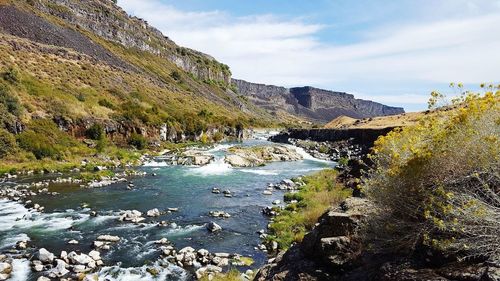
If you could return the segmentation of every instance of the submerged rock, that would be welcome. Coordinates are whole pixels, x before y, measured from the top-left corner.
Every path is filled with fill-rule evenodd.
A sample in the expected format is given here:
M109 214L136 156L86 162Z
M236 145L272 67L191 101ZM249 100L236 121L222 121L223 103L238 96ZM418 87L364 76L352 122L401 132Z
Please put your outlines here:
M207 224L207 229L211 232L217 232L222 230L222 227L215 223L215 222L211 222Z

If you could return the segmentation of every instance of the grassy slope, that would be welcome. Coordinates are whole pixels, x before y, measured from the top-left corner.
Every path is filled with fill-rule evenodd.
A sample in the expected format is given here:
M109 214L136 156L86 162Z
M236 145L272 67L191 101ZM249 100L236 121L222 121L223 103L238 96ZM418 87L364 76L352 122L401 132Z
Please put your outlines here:
M352 191L344 188L342 184L337 183L337 171L332 169L328 170L324 170L312 175L304 177L305 186L297 193L289 193L284 195L286 200L297 200L298 203L291 204L276 217L270 226L269 231L268 242L277 241L280 249L287 249L292 243L301 241L306 233L311 230L316 223L319 217L331 206L337 204L350 195Z
M68 49L35 43L28 40L0 33L0 87L15 101L19 109L15 115L3 110L4 104L0 105L3 120L19 120L29 129L34 118L52 118L58 115L71 120L86 119L111 120L128 123L135 127L144 127L157 128L161 124L167 123L176 128L188 132L202 130L215 126L226 126L233 127L240 123L246 126L267 126L274 123L272 117L229 90L229 85L212 81L202 81L181 70L168 60L149 53L127 48L105 40L85 31L78 30L126 62L132 65L135 71L126 70L110 66ZM67 135L72 141L71 148L55 142L53 146L59 148L57 160L51 157L36 161L33 154L19 146L19 141L0 162L0 173L22 169L43 168L59 170L77 166L81 159L93 155L97 150L88 148L71 136ZM117 161L135 160L138 155L116 147L108 140L105 149L100 149L100 153L109 154ZM39 15L61 26L69 27L67 24L56 18L43 14ZM11 73L15 74L15 79L7 79ZM247 111L239 110L242 103ZM56 136L59 132L53 131L49 133ZM24 9L30 8L17 2ZM1 5L10 1L1 1Z

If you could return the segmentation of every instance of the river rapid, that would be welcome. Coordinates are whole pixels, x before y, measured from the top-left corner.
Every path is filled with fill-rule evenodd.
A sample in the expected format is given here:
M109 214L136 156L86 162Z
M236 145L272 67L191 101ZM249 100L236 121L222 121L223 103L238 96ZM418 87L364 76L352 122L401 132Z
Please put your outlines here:
M42 194L30 198L33 202L45 207L43 213L28 209L20 203L0 198L0 253L12 248L16 242L25 240L37 249L43 247L57 255L63 250L87 253L92 250L92 245L98 235L117 235L122 239L111 246L110 250L100 252L105 265L98 273L100 280L193 280L193 272L171 264L166 264L159 259L161 251L153 241L166 237L178 249L188 246L198 249L204 248L213 253L236 253L254 260L253 266L238 268L242 270L257 268L267 262L267 254L256 248L261 242L257 230L266 229L269 219L262 214L262 208L272 205L273 200L282 200L284 192L275 190L272 195L262 195L268 184L303 175L334 166L333 162L314 159L298 148L299 152L304 155L304 160L293 162L274 162L263 167L249 168L233 168L222 161L227 149L237 143L223 143L207 151L215 156L216 161L204 167L169 166L160 162L149 162L137 169L146 172L146 176L131 179L134 186L131 190L126 182L116 183L106 187L90 189L70 184L52 184L48 190L59 192L57 196ZM124 223L118 220L120 212L124 210L137 210L144 213L153 208L159 209L178 208L178 211L147 219L141 224ZM11 280L35 280L40 274L32 272L28 260L15 260ZM262 136L237 144L247 146L271 144ZM214 233L207 231L206 224L212 221L222 226L222 231ZM214 187L231 191L234 197L228 198L211 192ZM209 216L209 211L223 211L230 214L231 218L214 218ZM153 275L147 270L148 266L157 268L157 274ZM169 224L164 227L157 227L157 221L165 221ZM34 178L22 178L21 182L33 182ZM72 239L79 241L77 245L67 244ZM4 182L0 186L8 186L14 183ZM92 211L97 212L97 217L91 216Z

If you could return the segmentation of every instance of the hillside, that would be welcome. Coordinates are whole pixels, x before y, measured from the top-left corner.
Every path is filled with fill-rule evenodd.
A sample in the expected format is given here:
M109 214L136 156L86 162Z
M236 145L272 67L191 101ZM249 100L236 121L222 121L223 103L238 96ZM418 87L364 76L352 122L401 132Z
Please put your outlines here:
M0 0L0 77L1 125L0 136L11 157L3 161L11 167L14 162L48 158L60 161L79 155L83 157L109 146L159 147L165 142L205 141L219 141L225 138L241 138L245 127L300 126L311 122L326 122L341 113L358 117L390 114L401 111L371 102L356 100L351 95L329 92L325 93L313 88L283 90L283 96L276 97L273 91L263 104L240 84L233 84L229 67L210 56L178 45L142 19L130 16L112 1L40 0Z
M337 117L345 115L354 118L365 118L398 114L404 113L403 109L384 105L375 102L358 99L355 99L353 95L341 92L336 92L310 87L304 87L288 88L276 86L251 83L241 80L233 79L233 83L238 89L240 93L256 104L276 114L278 112L285 112L292 115L299 116L307 120L320 123L325 123Z

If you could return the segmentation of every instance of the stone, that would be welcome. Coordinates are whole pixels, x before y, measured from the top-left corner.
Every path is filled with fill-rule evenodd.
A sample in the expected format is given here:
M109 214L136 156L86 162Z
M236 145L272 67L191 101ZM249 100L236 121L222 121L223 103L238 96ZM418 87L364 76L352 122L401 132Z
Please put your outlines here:
M211 232L217 232L222 230L222 227L215 223L215 222L211 222L207 224L207 229Z
M119 219L121 221L128 221L133 223L137 223L141 222L145 220L146 219L142 217L142 213L136 210L127 210L122 213Z
M5 262L1 262L0 265L0 272L1 274L5 274L9 275L12 271L12 265L9 263Z
M28 242L26 241L20 241L16 243L16 247L17 249L21 249L22 250L27 248L27 246Z
M159 240L155 241L155 244L164 244L162 245L168 244L170 243L167 238L162 238Z
M89 256L95 261L101 260L100 252L93 250L89 252L88 256Z
M82 281L98 281L98 275L96 274L89 274L85 275L85 276Z
M69 273L69 270L66 269L67 266L66 262L60 259L57 259L56 262L57 264L50 272L54 274L59 278Z
M36 280L39 281L52 281L48 278L43 276L41 276Z
M160 212L156 207L155 209L149 210L147 211L146 215L149 217L156 217L160 216Z
M263 192L263 195L272 195L273 193L271 191L267 190Z
M203 257L205 257L209 255L209 251L205 249L201 249L197 251L198 256Z
M69 244L76 245L80 243L76 240L71 240L67 243Z
M183 248L180 250L179 251L180 254L191 253L195 252L195 249L191 247L188 246L188 247Z
M87 265L93 263L94 261L91 257L85 254L77 254L74 252L70 252L68 255L68 259L74 264Z
M97 237L98 242L99 241L112 242L116 242L120 241L120 237L116 236L108 235L101 235Z
M274 205L278 205L281 204L281 201L279 200L275 200L271 203Z
M43 263L52 263L54 259L54 254L48 251L44 248L41 248L38 252L38 259Z

